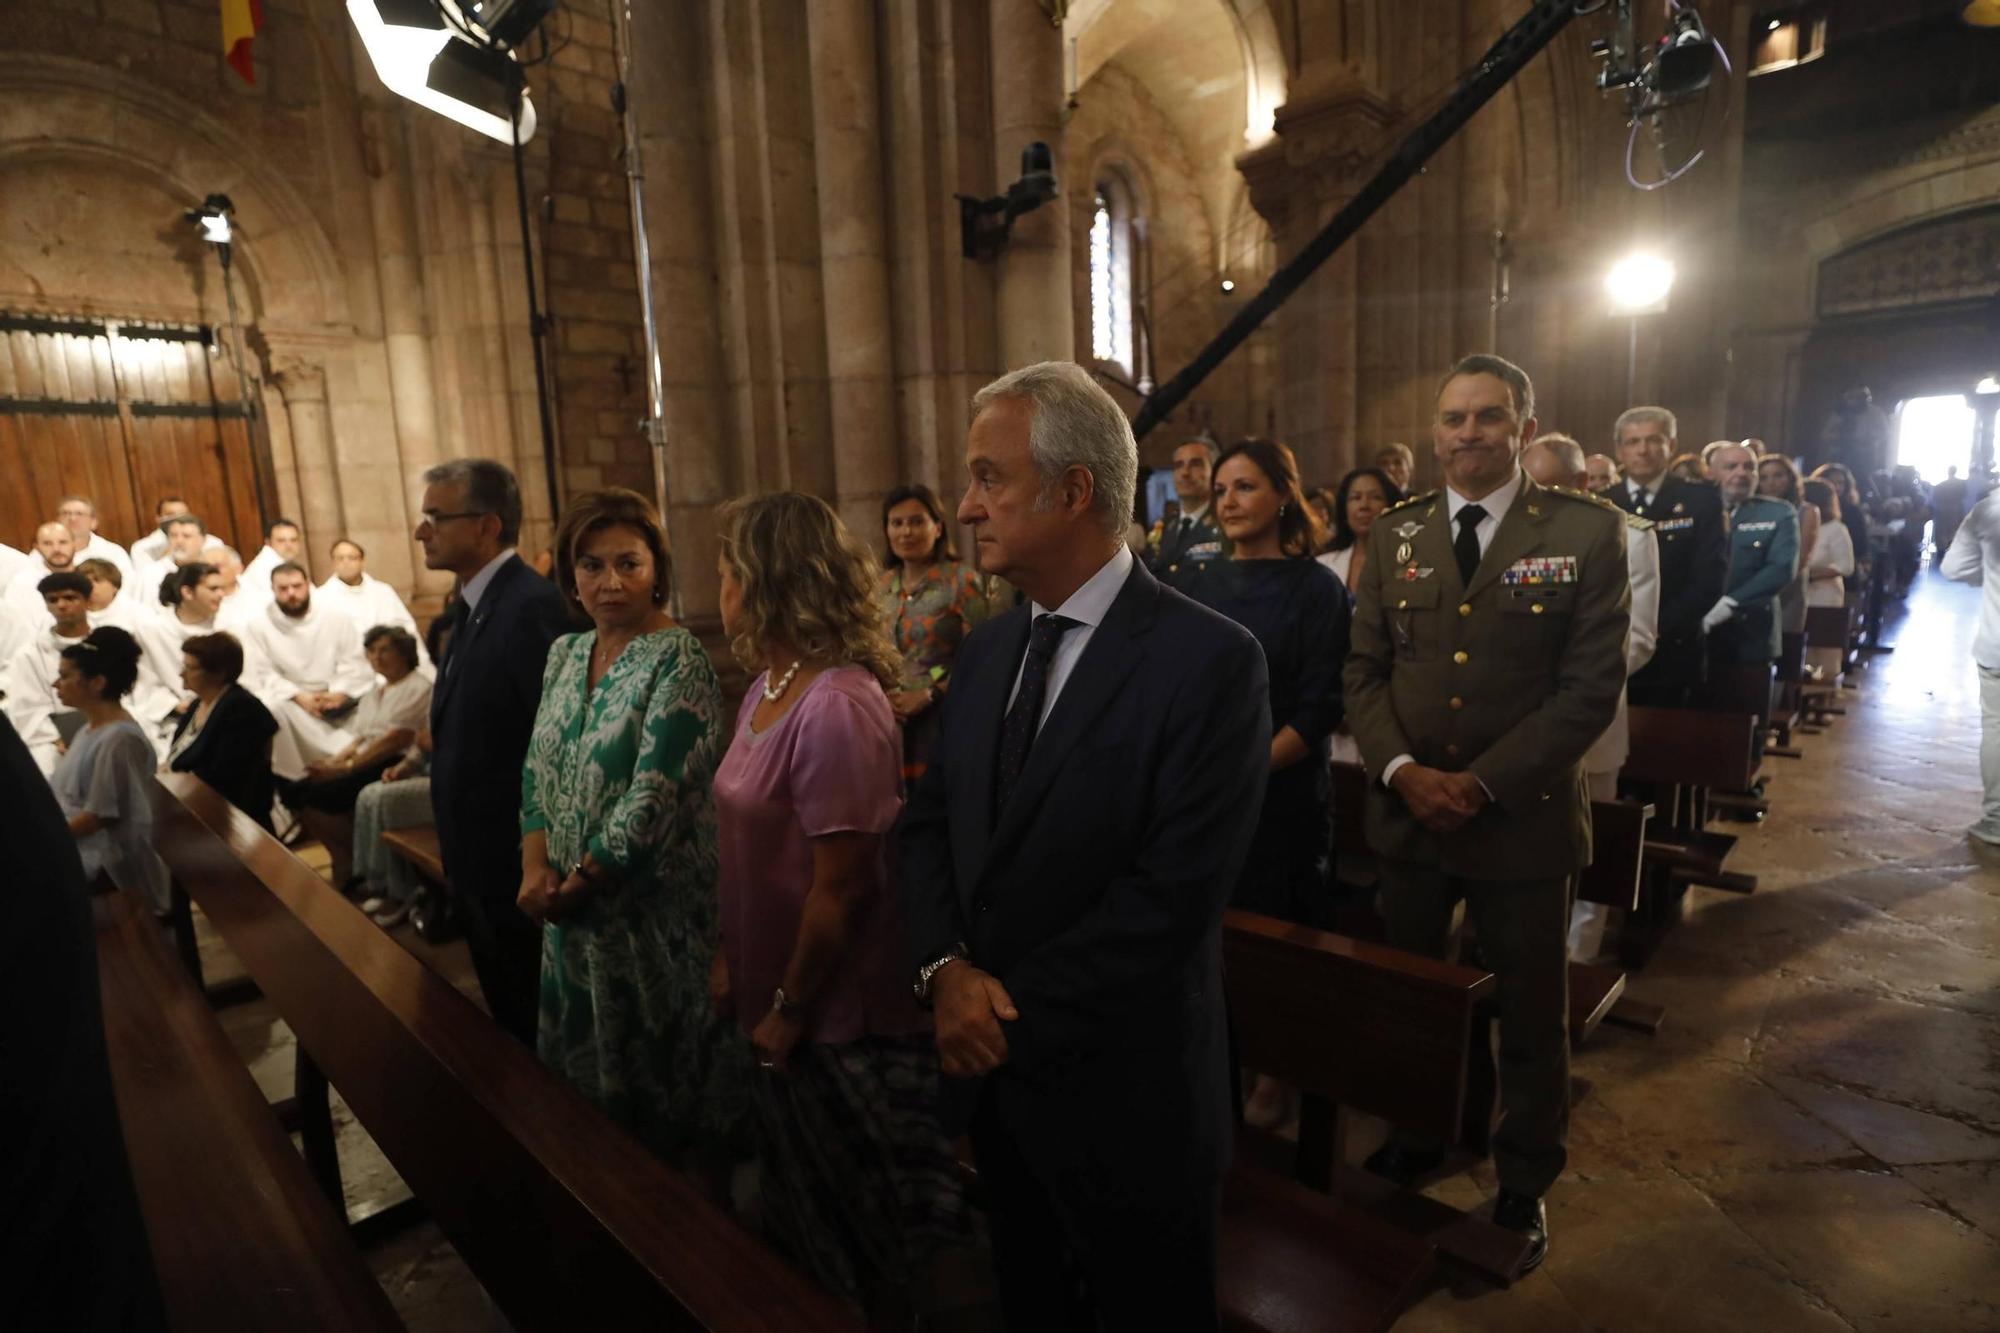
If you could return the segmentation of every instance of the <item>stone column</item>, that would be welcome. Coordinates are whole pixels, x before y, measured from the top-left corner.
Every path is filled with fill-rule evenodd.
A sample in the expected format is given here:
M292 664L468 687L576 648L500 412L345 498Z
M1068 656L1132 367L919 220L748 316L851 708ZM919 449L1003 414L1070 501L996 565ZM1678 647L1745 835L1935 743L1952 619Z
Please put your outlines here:
M1048 143L1055 164L1064 162L1064 60L1061 30L1038 0L990 0L992 95L996 192L1019 177L1022 149L1036 140ZM1010 242L998 260L996 319L1003 370L1042 360L1075 358L1068 212L1059 199L1015 221ZM1087 182L1059 181L1065 193L1090 188Z
M282 394L295 461L298 490L302 503L301 521L305 548L309 555L326 549L344 533L344 519L328 409L324 363L309 354L273 349L273 382ZM244 552L246 561L256 552Z
M879 522L879 500L899 482L902 471L894 399L887 229L881 178L883 148L874 0L819 0L808 7L820 246L837 507L850 527L868 541Z

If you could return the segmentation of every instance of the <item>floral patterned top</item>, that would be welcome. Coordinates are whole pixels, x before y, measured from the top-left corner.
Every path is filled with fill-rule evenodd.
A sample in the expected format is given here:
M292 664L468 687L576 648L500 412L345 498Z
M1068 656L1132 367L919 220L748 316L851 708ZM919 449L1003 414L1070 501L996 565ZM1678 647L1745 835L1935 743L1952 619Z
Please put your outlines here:
M880 586L880 600L891 632L904 661L902 689L919 691L948 677L957 651L970 629L988 617L989 609L984 583L975 570L960 561L938 561L924 574L911 581L904 567L885 569Z

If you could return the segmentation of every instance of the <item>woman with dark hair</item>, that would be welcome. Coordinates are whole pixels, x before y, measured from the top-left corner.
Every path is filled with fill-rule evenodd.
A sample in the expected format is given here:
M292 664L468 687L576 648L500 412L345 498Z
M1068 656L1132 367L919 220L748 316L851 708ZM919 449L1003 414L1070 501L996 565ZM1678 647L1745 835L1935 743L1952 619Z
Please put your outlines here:
M537 1052L543 1063L665 1159L714 1185L747 1147L745 1087L751 1072L746 1052L708 1008L708 981L718 933L716 816L712 785L722 749L723 699L717 676L697 637L668 614L673 563L653 503L627 488L572 495L555 534L555 582L593 628L557 638L549 651L522 779L520 909L542 927Z
M1403 493L1383 468L1369 466L1352 469L1341 480L1331 510L1333 517L1333 537L1325 552L1318 557L1352 593L1357 586L1366 562L1367 540L1376 516L1403 499Z
M1864 588L1871 572L1873 554L1867 505L1858 479L1845 465L1833 461L1815 469L1811 478L1826 481L1835 490L1837 519L1847 530L1854 567L1852 583L1846 586L1852 589ZM1809 605L1819 604L1809 597ZM1801 546L1810 555L1811 548Z
M119 889L139 897L156 915L164 917L171 903L169 874L152 847L150 789L156 760L151 739L120 703L137 681L141 659L140 645L127 631L106 625L61 651L56 687L60 703L84 713L85 722L57 763L51 783L77 844L87 879L101 872Z
M985 588L976 570L960 562L939 499L927 485L915 484L897 488L884 497L882 513L887 552L878 595L902 662L900 677L887 696L903 733L903 778L911 786L921 775L937 733L937 707L948 689L953 659L967 632L989 614Z
M1778 500L1793 507L1798 517L1800 559L1793 581L1780 593L1778 601L1784 645L1781 659L1787 663L1800 660L1806 615L1806 555L1812 550L1821 521L1818 509L1802 497L1800 471L1792 460L1780 454L1766 451L1758 455L1756 493L1760 497Z
M333 882L345 892L355 891L352 857L354 810L359 794L399 761L428 721L433 684L417 670L421 661L415 636L399 625L375 625L364 634L364 647L369 664L383 683L363 695L356 709L351 742L337 753L308 764L303 779L278 781L279 794L303 826L328 849Z
M239 682L245 664L242 644L231 634L225 632L188 638L182 645L181 685L194 696L194 705L179 716L169 744L166 769L194 774L269 831L275 793L270 765L271 744L278 725L262 702Z
M1846 599L1846 580L1857 572L1857 561L1850 531L1843 521L1843 506L1832 482L1816 477L1803 483L1802 492L1809 506L1816 510L1820 519L1814 542L1805 552L1801 562L1807 579L1805 596L1806 606L1842 607ZM1806 664L1823 684L1836 684L1842 671L1845 653L1842 646L1808 648Z
M1344 585L1313 556L1318 528L1301 492L1295 459L1286 445L1251 438L1224 452L1214 471L1215 510L1233 553L1194 589L1197 599L1249 629L1263 647L1269 671L1272 738L1269 780L1259 826L1231 901L1249 910L1303 924L1323 924L1330 845L1328 745L1344 714L1340 677L1348 649L1352 602Z

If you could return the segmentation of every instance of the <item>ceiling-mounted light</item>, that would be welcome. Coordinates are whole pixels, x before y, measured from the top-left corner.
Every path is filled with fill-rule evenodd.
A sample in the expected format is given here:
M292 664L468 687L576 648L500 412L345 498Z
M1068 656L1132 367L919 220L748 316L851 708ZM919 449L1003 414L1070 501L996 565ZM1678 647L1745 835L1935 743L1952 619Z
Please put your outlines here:
M1970 25L1980 27L2000 27L2000 0L1970 0L1962 12L1961 16L1964 22Z
M347 0L347 9L378 76L390 90L503 144L515 141L509 113L516 95L520 105L520 140L531 140L538 122L521 70L511 54L500 47L475 44L448 22L434 0Z
M1236 289L1236 284L1233 279L1224 277L1220 283L1220 289L1222 293L1226 295L1232 293Z

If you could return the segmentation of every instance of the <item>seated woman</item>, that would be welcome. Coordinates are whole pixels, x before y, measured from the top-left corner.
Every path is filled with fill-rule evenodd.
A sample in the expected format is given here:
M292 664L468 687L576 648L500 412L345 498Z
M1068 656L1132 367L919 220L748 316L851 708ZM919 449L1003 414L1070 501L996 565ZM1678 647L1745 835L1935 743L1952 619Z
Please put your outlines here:
M418 672L419 658L415 637L399 626L381 625L371 628L363 638L370 666L387 682L364 695L357 707L353 741L338 753L308 765L304 779L278 782L279 797L298 817L303 827L329 850L333 882L345 892L353 891L353 810L359 793L399 760L428 719L432 684Z
M194 706L179 715L168 748L167 770L193 773L270 832L274 789L269 756L278 724L260 700L238 683L244 667L243 645L230 633L193 636L182 643L181 685L194 696Z
M50 782L76 841L87 880L102 872L114 886L141 899L157 916L164 917L171 906L171 878L152 846L150 790L156 762L151 738L120 704L137 681L142 653L139 643L124 629L105 625L60 652L56 693L64 706L82 711L85 721L57 763Z
M631 489L610 488L569 498L556 537L556 584L595 628L559 638L551 646L522 779L520 908L543 929L536 1052L549 1067L664 1158L716 1185L747 1147L745 1091L751 1069L745 1052L710 1011L705 991L717 931L716 826L711 785L720 754L723 705L719 681L697 637L668 615L672 567L665 535L652 503Z
M763 1070L751 1089L762 1167L762 1218L772 1238L829 1288L887 1318L940 1247L966 1238L967 1216L953 1154L936 1114L940 1074L927 1016L915 1004L905 957L902 909L891 878L885 838L901 813L900 743L886 691L899 684L899 666L876 595L876 562L823 500L796 492L732 502L720 518L720 606L725 632L744 667L756 671L716 780L723 930L711 988L719 1012L733 1014Z

